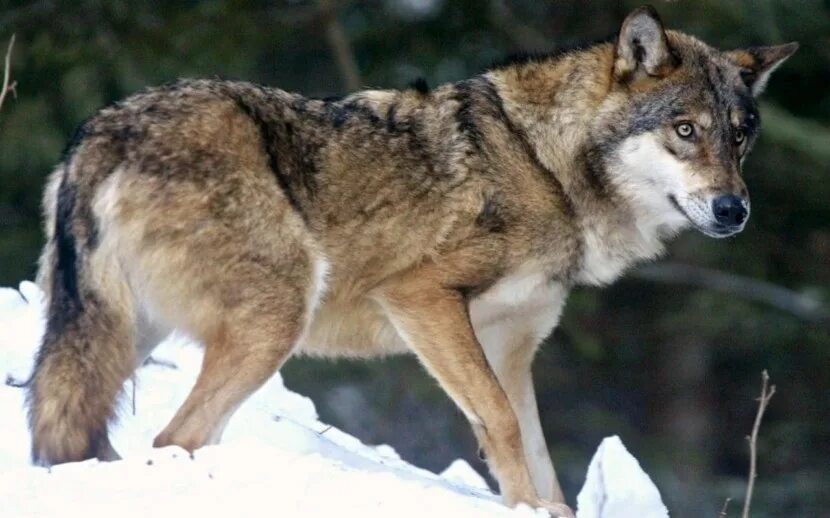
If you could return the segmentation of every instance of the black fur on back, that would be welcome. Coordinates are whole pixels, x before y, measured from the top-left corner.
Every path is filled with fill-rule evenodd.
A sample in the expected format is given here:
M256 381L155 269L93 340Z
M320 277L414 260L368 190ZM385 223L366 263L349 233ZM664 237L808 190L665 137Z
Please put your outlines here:
M413 89L422 95L426 95L430 93L430 87L427 81L424 77L419 77L409 83L409 88Z

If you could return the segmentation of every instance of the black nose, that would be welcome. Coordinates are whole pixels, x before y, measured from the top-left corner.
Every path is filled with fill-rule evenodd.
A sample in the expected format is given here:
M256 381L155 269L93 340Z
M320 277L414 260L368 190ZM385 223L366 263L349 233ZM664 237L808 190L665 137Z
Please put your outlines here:
M718 223L727 226L739 226L744 223L748 215L747 204L743 198L732 194L719 196L713 200L713 212Z

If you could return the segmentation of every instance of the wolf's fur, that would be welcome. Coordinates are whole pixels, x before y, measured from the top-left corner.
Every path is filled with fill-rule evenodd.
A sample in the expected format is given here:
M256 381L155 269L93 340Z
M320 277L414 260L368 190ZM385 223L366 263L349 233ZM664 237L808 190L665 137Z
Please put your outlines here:
M761 89L769 72L795 50L793 45L722 53L681 32L665 32L652 9L639 9L627 17L617 40L582 50L500 66L471 79L433 89L362 91L339 100L314 100L253 84L219 81L186 81L143 92L99 112L83 124L49 182L44 201L48 240L41 259L40 282L48 294L48 324L29 392L33 460L47 464L114 455L106 434L123 383L169 329L179 328L205 343L204 365L192 393L154 445L178 444L191 450L218 440L232 412L294 353L364 357L412 350L470 420L508 504L524 502L567 514L539 422L529 367L537 347L557 323L568 290L577 284L608 284L635 262L659 256L665 240L690 224L711 235L725 235L712 214L712 196L731 193L747 198L739 164L751 142L735 143L737 127L753 141L759 124L753 93ZM690 120L698 132L693 142L679 138L675 125Z

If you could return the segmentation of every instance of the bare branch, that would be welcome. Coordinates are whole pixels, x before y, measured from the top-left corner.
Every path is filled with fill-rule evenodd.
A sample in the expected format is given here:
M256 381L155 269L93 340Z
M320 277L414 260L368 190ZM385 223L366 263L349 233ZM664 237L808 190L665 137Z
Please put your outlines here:
M504 0L490 0L488 13L491 21L496 28L500 30L510 39L513 44L518 46L521 50L528 51L537 51L549 49L553 47L553 41L527 24L522 23Z
M325 26L326 38L333 53L345 85L348 91L353 91L360 89L362 85L359 69L353 51L343 28L337 16L337 12L329 0L318 0L318 4L323 16Z
M742 514L742 518L748 518L753 494L755 480L757 477L756 465L757 467L757 439L762 419L767 406L776 389L775 385L768 386L769 378L767 371L765 369L762 373L762 387L761 394L758 400L759 404L751 434L747 438L749 442L750 454L750 464L748 481Z
M15 40L15 34L13 34L10 39L5 57L4 73L2 86L0 90L0 109L2 109L3 104L8 93L11 92L16 98L16 80L10 83L11 63L11 55Z
M726 518L727 514L727 511L731 498L726 498L726 499L722 508L718 516L720 518Z
M763 303L791 314L803 320L812 321L820 321L828 319L830 312L817 300L783 287L768 282L727 273L721 271L679 263L663 262L645 265L633 271L632 275L637 278L664 283L697 286L714 291L736 295L751 300Z
M773 141L777 144L785 146L819 163L824 164L830 160L830 148L827 144L830 140L830 131L826 126L815 121L800 116L796 116L775 104L765 103L762 107L766 121L767 130L764 138L768 141ZM805 170L799 174L810 174L810 168L802 168Z
M289 7L270 7L267 11L270 17L274 22L286 27L295 27L299 25L306 25L318 21L321 17L320 7L312 4L307 5L293 5Z

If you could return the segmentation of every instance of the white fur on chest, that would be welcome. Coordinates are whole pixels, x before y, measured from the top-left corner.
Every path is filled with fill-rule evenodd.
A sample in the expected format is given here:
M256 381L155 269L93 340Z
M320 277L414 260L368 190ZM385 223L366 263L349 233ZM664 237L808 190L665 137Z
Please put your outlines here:
M566 296L567 290L562 284L550 281L542 271L529 269L525 269L502 279L485 292L470 302L470 316L473 327L480 342L487 348L505 345L517 340L531 340L537 343L546 337L557 324Z
M622 256L615 254L613 248L606 241L601 234L592 229L583 233L583 254L582 263L578 278L580 282L593 285L601 285L609 283L616 279L626 267L628 263Z
M578 282L590 285L606 285L617 279L628 268L640 261L656 258L664 252L665 248L661 238L661 229L641 221L633 221L623 226L587 229L583 234L583 253L581 267L577 276Z

